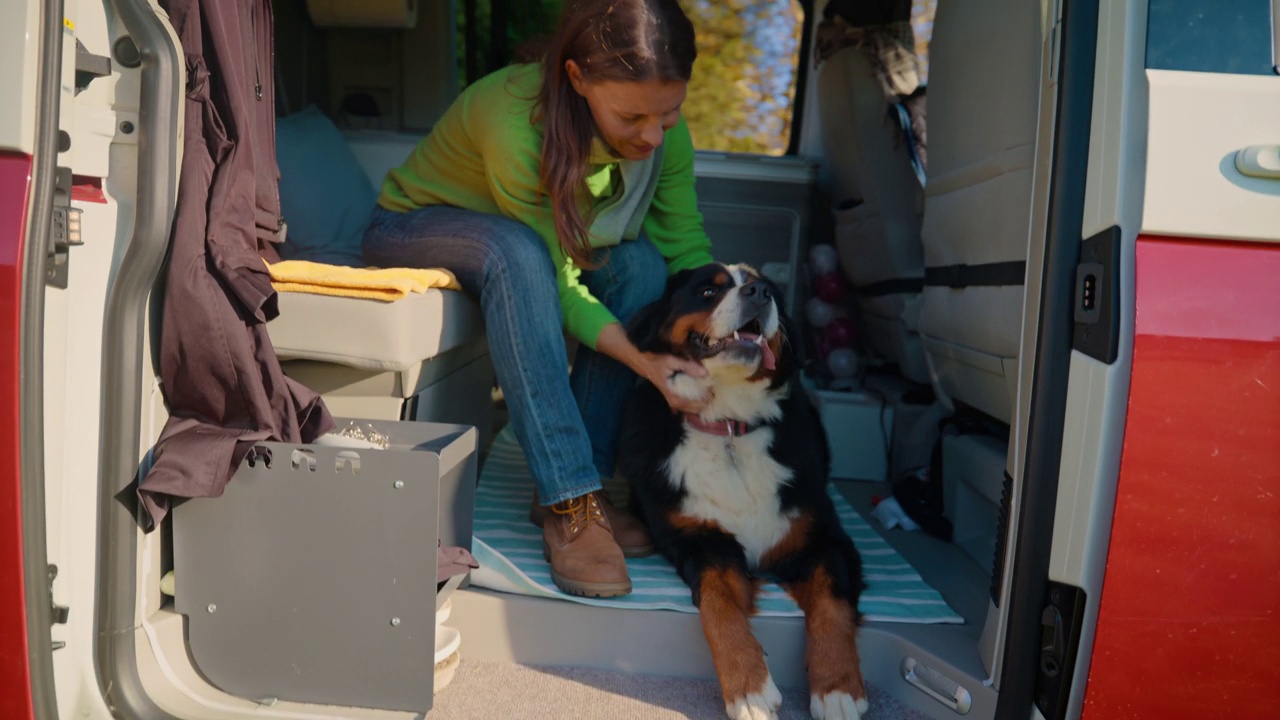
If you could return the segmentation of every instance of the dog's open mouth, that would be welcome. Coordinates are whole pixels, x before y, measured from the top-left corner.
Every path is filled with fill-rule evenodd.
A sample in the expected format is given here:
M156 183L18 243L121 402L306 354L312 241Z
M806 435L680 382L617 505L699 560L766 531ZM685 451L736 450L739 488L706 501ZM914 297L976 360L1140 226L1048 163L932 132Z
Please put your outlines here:
M771 370L776 367L776 356L763 335L763 326L758 318L749 321L736 330L731 335L715 340L701 334L692 334L690 340L695 352L700 359L706 359L727 352L744 360L754 359L757 353L761 355L762 367Z

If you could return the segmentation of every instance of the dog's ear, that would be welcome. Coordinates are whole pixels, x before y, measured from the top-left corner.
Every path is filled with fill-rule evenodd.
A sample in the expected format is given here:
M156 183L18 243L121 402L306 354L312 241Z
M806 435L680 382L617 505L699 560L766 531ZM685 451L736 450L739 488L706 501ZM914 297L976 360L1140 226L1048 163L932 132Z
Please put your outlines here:
M663 300L669 301L678 289L686 284L695 271L695 269L684 269L676 272L668 277L666 282L663 296Z
M645 352L654 352L658 345L662 345L661 330L667 318L665 296L661 298L649 304L638 311L630 318L626 325L627 336L638 349Z
M626 323L627 336L637 348L646 352L671 352L671 347L663 332L671 321L670 312L674 296L689 280L694 271L690 269L683 269L667 277L662 296L640 310Z
M780 352L777 353L776 366L771 386L778 387L786 383L803 365L803 343L798 326L785 309L781 289L769 278L761 278L770 290L774 299L782 336Z

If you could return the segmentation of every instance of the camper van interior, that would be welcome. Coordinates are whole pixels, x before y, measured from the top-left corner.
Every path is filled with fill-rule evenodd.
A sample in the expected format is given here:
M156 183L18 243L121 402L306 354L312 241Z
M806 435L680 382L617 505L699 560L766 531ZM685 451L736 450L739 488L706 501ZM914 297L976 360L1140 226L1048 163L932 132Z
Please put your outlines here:
M529 510L533 484L496 378L480 306L446 282L414 275L369 281L359 244L385 175L404 161L463 89L495 69L534 58L566 0L119 0L67 2L63 54L76 57L61 90L63 192L78 239L58 246L43 312L44 509L55 647L49 671L63 716L206 719L615 718L722 717L727 710L690 590L661 555L628 560L633 592L617 598L570 597L553 584ZM1139 227L1143 122L1133 123L1148 3L1050 0L680 0L697 29L699 52L684 112L694 140L697 203L717 261L748 264L779 289L778 301L795 322L804 378L832 453L830 495L863 560L859 653L872 719L1079 717L1087 671L1075 652L1092 642L1113 499L1123 425L1133 311L1118 309L1129 265ZM788 592L764 579L750 624L783 697L777 717L824 717L807 692L805 618ZM240 197L225 168L248 152L272 152L280 178L264 185L280 216L256 222L263 255L221 254L203 230L253 207L253 192L234 202L191 200L200 183ZM265 394L226 393L218 408L287 402L295 427L218 426L186 406L228 367L240 384L266 388ZM258 280L266 263L313 262L307 275ZM337 420L332 432L303 443L320 403ZM238 137L229 109L253 115L262 137ZM225 471L173 472L181 452ZM1076 308L1078 281L1103 299ZM615 478L610 495L625 506L628 490ZM270 62L226 65L235 52ZM206 358L236 344L241 359ZM216 324L204 312L233 299Z

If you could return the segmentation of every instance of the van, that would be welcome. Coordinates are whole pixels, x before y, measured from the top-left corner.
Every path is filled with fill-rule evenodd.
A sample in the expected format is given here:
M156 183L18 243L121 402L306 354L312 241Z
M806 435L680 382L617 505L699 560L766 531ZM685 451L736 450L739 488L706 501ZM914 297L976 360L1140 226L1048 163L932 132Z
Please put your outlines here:
M783 287L788 309L801 322L828 437L848 452L832 483L887 561L867 574L903 573L919 594L889 601L903 616L867 614L858 640L875 718L1271 718L1280 699L1280 26L1276 0L946 0L907 2L685 2L708 42L729 16L775 18L788 66L774 124L742 142L694 121L699 199L717 259L750 262ZM207 84L245 82L275 120L273 141L336 167L309 178L280 167L284 201L351 196L324 184L346 171L365 196L407 153L465 83L511 59L520 34L555 12L535 2L243 0L221 10L273 62L210 81L198 48L183 45L170 2L0 0L0 509L0 718L281 719L460 717L719 717L723 711L706 645L690 610L578 604L502 577L482 530L487 478L517 465L475 306L458 292L435 289L390 303L278 292L278 316L264 325L281 372L354 426L372 428L417 450L363 455L258 438L221 498L193 498L147 528L134 491L170 414L160 374L164 302L190 115L217 110ZM803 620L780 609L753 620L790 718L805 714ZM857 370L829 364L824 311L805 313L812 297L824 298L854 327ZM481 564L462 587L437 580L431 537L471 551ZM286 246L312 216L258 225ZM703 48L694 76L713 62L741 62L722 45ZM889 498L901 505L918 532L882 523ZM247 495L288 474L287 495ZM322 485L330 469L368 485ZM411 611L389 601L411 585ZM835 255L835 279L812 272ZM929 59L926 73L904 31Z

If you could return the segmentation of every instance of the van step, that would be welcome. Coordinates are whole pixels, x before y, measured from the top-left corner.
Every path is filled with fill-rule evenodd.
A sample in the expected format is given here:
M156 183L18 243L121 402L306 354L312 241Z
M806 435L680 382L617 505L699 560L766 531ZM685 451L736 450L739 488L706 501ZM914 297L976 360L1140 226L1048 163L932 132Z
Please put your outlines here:
M462 660L548 667L588 669L594 671L713 681L716 677L698 614L656 610L626 610L470 588L454 593L449 624L462 633ZM908 625L867 622L859 630L859 648L865 681L929 717L952 718L956 715L908 683L900 671L903 660L909 656L967 687L972 693L973 717L989 717L995 706L995 691L981 685L985 675L974 649L973 627L961 625ZM753 632L766 653L766 660L775 683L785 692L806 689L803 618L756 617L751 620ZM943 657L922 647L923 643Z

